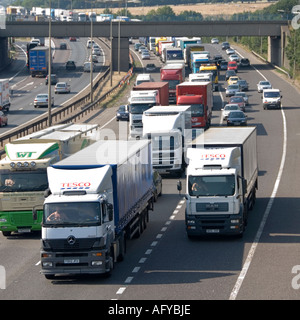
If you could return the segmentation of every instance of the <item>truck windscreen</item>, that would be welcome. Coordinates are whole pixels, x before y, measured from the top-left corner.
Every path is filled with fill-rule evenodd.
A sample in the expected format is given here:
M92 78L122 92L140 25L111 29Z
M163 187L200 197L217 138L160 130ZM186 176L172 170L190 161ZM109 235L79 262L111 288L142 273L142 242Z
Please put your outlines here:
M34 191L45 191L48 186L47 173L45 169L30 171L20 171L0 170L0 192L13 192Z
M101 220L100 215L101 217L100 203L96 202L65 202L63 203L46 203L44 206L44 210L43 225L62 226L68 225L69 226L83 226L100 225Z
M230 196L234 195L235 191L235 176L233 175L199 176L194 176L192 175L188 177L188 191L190 196Z
M129 108L130 113L135 114L141 114L145 111L154 106L156 104L131 104L130 103Z

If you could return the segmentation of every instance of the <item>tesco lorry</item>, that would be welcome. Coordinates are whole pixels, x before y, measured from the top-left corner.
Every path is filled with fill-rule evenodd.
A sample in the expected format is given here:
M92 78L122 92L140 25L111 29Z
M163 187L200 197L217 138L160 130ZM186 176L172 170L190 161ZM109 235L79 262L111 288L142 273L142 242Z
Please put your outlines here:
M211 123L213 103L213 97L211 82L192 82L186 81L176 86L176 93L177 105L191 105L192 117L192 128L201 128L205 129L209 128Z
M256 127L246 127L244 128L211 128L206 131L194 139L187 151L188 164L186 172L186 211L185 215L186 231L189 237L202 235L217 234L236 235L241 236L243 233L247 224L248 213L253 207L255 202L258 183L257 142ZM180 189L180 182L177 188Z
M0 79L0 110L9 111L10 105L10 92L9 79Z
M182 63L178 64L168 64L160 68L160 77L161 81L170 83L169 84L169 103L176 103L176 86L181 83L185 81L185 65Z
M156 106L149 109L143 113L143 139L148 139L152 141L152 155L153 167L162 174L169 173L182 175L181 174L185 166L185 153L186 147L191 140L192 135L191 130L191 106Z
M45 198L42 227L41 272L49 279L58 274L108 274L112 272L115 262L124 258L126 249L126 240L135 237L139 237L147 225L149 218L149 210L153 210L153 189L151 151L151 142L146 140L133 141L101 140L48 168L49 196Z
M47 188L48 184L46 170L48 166L84 148L99 139L99 125L79 124L68 123L50 127L28 135L6 144L5 147L6 156L0 160L0 229L4 236L10 236L12 232L27 233L41 230L42 210L39 209L36 222L32 220L32 208L36 206L41 209L44 199L44 192Z

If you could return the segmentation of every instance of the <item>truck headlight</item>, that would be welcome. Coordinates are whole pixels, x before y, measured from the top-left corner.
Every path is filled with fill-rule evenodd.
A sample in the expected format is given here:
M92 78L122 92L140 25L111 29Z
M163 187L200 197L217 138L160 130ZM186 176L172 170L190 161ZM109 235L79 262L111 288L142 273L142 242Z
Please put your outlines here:
M102 261L93 261L91 262L92 266L98 266L102 265Z

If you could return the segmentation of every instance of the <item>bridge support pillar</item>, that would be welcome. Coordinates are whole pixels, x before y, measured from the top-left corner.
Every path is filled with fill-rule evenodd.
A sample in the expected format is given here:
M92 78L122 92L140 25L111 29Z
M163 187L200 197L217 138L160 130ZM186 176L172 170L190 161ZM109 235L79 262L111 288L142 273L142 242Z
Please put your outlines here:
M8 48L8 38L6 37L0 37L0 70L4 69L9 63Z
M120 57L120 71L125 72L129 71L129 41L128 37L120 37L120 49L119 46L119 39L118 37L114 37L112 43L112 59L113 71L118 71L119 69L119 64L118 66L119 60L119 55Z
M275 37L269 36L268 39L268 61L278 66L281 66L282 60L281 56L282 52L281 47L281 37Z

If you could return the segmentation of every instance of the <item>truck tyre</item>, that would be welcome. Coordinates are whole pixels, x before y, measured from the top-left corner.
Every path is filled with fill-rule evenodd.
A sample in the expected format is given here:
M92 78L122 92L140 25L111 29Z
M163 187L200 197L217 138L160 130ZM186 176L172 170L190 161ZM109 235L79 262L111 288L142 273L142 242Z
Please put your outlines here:
M55 275L51 274L45 274L45 278L49 280L53 280L55 277Z
M2 231L3 236L5 236L6 237L11 235L11 231Z
M120 238L119 241L119 254L117 258L118 261L123 261L125 257L126 251L126 238L124 233L123 233Z
M107 264L106 268L107 272L106 270L106 275L109 276L111 275L114 268L114 251L112 247L111 247L109 251L108 253L107 251L107 257L106 264Z

